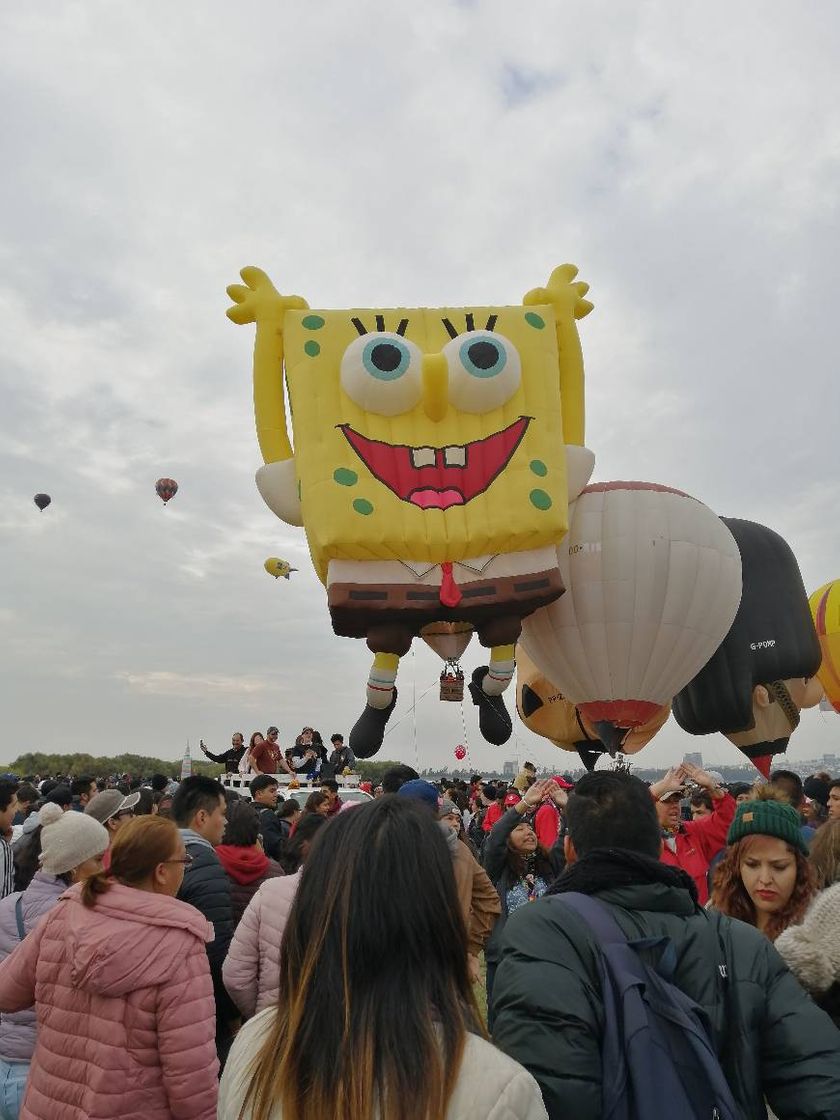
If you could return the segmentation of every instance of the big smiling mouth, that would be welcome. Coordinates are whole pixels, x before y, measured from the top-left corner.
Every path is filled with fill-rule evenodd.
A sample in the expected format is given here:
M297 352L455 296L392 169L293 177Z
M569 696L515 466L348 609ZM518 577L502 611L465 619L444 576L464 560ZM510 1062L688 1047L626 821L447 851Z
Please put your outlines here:
M485 491L508 464L525 433L532 418L523 416L506 428L483 439L460 445L448 445L444 447L394 445L366 438L346 423L338 426L368 470L400 499L424 509L447 509L455 505L463 505Z

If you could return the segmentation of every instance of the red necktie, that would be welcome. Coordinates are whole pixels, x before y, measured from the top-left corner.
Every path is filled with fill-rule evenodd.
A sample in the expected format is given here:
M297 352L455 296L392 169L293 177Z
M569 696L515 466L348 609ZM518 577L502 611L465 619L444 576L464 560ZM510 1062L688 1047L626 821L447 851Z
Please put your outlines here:
M439 594L440 602L445 606L451 608L457 607L461 601L462 595L454 578L452 572L452 562L444 562L441 566L443 575Z

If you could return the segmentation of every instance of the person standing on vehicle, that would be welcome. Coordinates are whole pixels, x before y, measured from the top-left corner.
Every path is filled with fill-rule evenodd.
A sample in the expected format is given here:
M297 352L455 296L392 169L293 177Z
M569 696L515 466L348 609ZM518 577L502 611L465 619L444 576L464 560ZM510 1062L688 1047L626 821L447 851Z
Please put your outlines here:
M356 763L355 757L349 745L345 745L343 737L340 733L334 733L331 737L332 751L329 757L328 764L332 768L334 776L340 775L346 770L352 771Z
M218 754L214 754L207 749L202 739L199 745L204 754L213 762L224 766L226 773L236 773L240 771L240 766L245 755L244 734L240 731L236 731L231 738L231 748Z

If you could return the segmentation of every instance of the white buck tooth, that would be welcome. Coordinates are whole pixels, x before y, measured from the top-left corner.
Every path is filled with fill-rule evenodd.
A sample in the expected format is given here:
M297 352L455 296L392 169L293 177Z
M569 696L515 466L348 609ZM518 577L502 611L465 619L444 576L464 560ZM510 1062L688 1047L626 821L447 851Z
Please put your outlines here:
M419 468L429 466L434 466L436 461L436 456L435 449L431 447L422 447L418 448L412 448L411 453L412 463L415 468Z
M449 446L444 449L444 461L446 466L455 467L464 467L466 464L466 449L462 446Z

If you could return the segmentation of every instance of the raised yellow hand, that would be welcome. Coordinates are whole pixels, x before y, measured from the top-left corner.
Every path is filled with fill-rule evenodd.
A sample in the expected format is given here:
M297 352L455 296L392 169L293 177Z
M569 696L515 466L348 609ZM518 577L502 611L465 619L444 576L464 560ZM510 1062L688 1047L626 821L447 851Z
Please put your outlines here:
M533 289L526 294L523 300L523 305L548 305L553 306L558 323L581 319L593 309L593 303L584 298L589 290L589 285L583 281L574 282L579 270L574 264L564 264L554 269L546 286Z
M245 285L235 284L227 287L226 292L234 302L234 306L227 309L226 316L235 323L242 325L251 323L274 322L281 320L288 309L308 309L308 303L298 295L284 296L279 293L266 273L255 266L247 266L239 273Z

